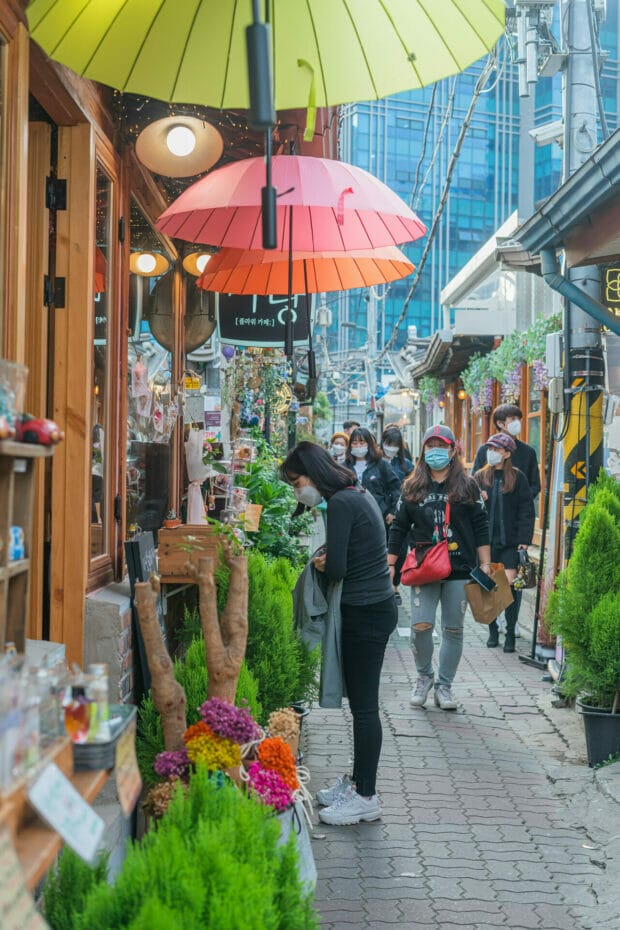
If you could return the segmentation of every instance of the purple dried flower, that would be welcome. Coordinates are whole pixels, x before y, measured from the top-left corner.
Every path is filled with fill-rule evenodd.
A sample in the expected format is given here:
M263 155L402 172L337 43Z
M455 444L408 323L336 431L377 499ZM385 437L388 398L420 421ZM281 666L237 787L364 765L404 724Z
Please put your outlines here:
M179 778L184 779L189 775L190 763L185 747L181 750L175 751L163 751L156 756L154 763L154 769L157 774L165 778Z
M251 742L259 738L260 732L248 709L236 707L221 698L213 697L205 702L200 709L202 720L219 736L241 745Z
M543 361L537 358L532 364L532 382L537 391L541 391L549 387L549 374Z
M513 401L517 401L520 395L522 375L521 363L517 363L513 368L506 376L506 381L502 384L501 397L504 402Z

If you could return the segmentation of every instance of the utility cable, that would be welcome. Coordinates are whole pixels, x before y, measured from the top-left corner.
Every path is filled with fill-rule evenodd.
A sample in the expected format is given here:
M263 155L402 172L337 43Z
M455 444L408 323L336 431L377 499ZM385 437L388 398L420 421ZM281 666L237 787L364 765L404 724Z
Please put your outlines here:
M405 321L408 308L415 293L432 246L449 194L453 175L477 102L489 76L495 66L495 57L490 55L476 83L466 115L461 126L455 146L449 162L445 180L438 207L432 222L426 241L424 251L416 268L413 281L405 299L400 315L393 328L391 336L375 358L375 365L383 358L396 342L401 324Z

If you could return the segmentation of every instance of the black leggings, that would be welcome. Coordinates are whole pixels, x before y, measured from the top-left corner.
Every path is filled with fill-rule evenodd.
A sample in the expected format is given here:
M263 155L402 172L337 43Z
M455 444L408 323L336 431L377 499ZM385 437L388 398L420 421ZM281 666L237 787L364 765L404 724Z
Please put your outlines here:
M371 605L359 605L341 604L342 622L342 655L344 679L353 719L354 752L353 779L358 793L366 798L376 793L376 777L382 742L382 729L379 714L379 685L385 650L390 635L396 627L398 615L394 595L385 600Z

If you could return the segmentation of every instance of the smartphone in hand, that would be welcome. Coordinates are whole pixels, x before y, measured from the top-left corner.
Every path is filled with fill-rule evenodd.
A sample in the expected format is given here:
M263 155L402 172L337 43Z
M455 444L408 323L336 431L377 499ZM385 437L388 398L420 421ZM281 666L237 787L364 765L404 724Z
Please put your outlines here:
M496 584L491 577L484 573L481 568L475 567L470 572L470 577L476 582L485 590L490 592L496 589Z

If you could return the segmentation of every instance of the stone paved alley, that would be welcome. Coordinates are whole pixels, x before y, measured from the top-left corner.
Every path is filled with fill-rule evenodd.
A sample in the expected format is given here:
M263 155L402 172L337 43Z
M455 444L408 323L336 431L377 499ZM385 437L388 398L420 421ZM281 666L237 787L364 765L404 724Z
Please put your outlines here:
M462 704L456 713L441 712L429 701L424 711L410 708L409 696L415 674L408 638L409 615L405 607L387 652L382 685L384 744L378 779L384 818L374 823L345 827L315 826L313 846L318 872L316 900L323 930L343 930L350 927L378 930L397 926L402 930L529 930L534 927L546 930L620 930L620 763L595 770L587 768L581 722L572 710L552 708L550 685L541 681L543 673L520 662L516 656L485 648L486 631L467 616L465 650L454 691ZM350 767L351 725L349 711L313 709L305 726L305 761L311 771L313 792ZM517 640L519 651L527 652L527 639Z

